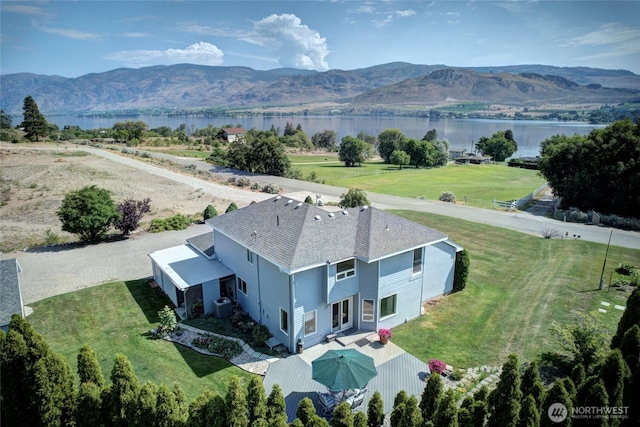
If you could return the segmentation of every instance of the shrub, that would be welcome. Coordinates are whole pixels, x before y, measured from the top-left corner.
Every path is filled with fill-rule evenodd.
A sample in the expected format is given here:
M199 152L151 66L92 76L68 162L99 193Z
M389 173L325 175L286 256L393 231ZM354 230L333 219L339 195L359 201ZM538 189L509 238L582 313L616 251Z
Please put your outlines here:
M442 374L446 369L446 365L443 361L436 359L430 359L428 363L430 371L433 373Z
M449 191L445 191L439 196L439 200L442 201L451 203L455 203L456 199L456 198L453 192Z
M205 209L203 215L204 220L205 220L218 216L218 213L216 209L213 205L208 205Z
M238 209L238 206L234 203L236 202L231 202L227 209L226 209L225 213L228 213L234 211Z
M150 225L149 231L154 232L159 232L173 230L182 230L187 228L191 224L192 220L188 217L181 214L176 215L162 219L153 219Z
M620 263L616 269L615 268L616 273L623 275L627 275L628 276L632 274L633 270L635 270L635 267L631 264L627 262L624 262Z
M264 185L261 191L270 194L276 194L280 193L281 190L279 186L275 184L270 184L272 183Z
M250 186L251 185L251 181L247 178L242 177L237 180L236 183L237 186L240 187Z
M158 316L160 321L160 325L159 329L160 333L166 334L174 331L177 325L177 320L174 311L169 307L166 304L163 309L158 312Z
M457 292L461 291L466 287L466 283L469 273L470 261L468 253L465 248L461 251L456 253L456 258L455 262L454 275L453 292Z
M250 188L253 190L258 190L260 187L258 183L256 182L254 182L251 186Z
M254 327L252 334L253 342L256 345L261 345L271 337L271 335L268 329L265 325L259 324Z

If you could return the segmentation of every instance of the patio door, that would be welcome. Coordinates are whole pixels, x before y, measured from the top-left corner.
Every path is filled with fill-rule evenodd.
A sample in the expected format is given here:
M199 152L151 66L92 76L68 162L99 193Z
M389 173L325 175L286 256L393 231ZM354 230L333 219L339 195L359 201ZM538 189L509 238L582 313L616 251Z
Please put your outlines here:
M352 300L353 302L352 296L341 301L332 304L332 332L336 332L344 330L349 328L353 326L352 311Z

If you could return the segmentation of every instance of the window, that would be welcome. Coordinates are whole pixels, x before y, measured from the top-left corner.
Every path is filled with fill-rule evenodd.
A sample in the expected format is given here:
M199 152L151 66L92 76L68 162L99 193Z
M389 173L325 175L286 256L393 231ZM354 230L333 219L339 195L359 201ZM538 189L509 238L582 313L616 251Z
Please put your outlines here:
M280 329L286 334L288 334L288 313L284 309L280 308Z
M245 295L248 295L247 290L247 285L246 281L245 281L239 277L237 277L237 287L239 291Z
M390 316L395 315L396 313L397 294L392 295L380 300L380 319Z
M422 262L423 248L418 248L413 251L413 274L418 274L422 272Z
M246 253L247 261L248 262L251 264L253 264L253 252L248 249L246 249Z
M355 270L355 259L351 259L349 260L343 261L337 264L337 269L336 280L341 280L355 275L356 271Z
M372 299L363 299L362 308L362 321L369 322L375 321L374 320L374 300Z
M311 335L316 333L316 311L314 310L315 311L308 312L304 314L304 329L305 327L304 334L306 336Z

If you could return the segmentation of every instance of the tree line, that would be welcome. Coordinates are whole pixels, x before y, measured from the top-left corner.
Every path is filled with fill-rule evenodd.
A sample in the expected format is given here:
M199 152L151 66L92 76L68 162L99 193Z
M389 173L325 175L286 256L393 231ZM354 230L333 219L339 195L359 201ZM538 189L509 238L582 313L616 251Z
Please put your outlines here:
M87 344L81 348L77 357L77 374L75 378L66 360L51 349L46 341L26 320L16 314L11 319L8 333L0 332L1 406L1 422L3 426L215 426L224 427L287 426L286 403L280 387L276 384L267 397L261 378L254 375L245 389L237 377L231 377L226 396L207 390L189 403L178 383L170 386L148 382L141 384L125 354L117 354L110 375L110 384L106 384L95 352ZM538 360L522 366L516 355L510 355L504 365L495 388L490 392L484 385L472 396L466 396L458 407L453 389L445 391L441 375L435 372L430 375L419 399L402 391L396 394L388 422L391 427L468 427L606 426L610 427L639 425L640 409L637 404L640 399L640 288L630 295L616 332L610 340L609 350L605 351L597 331L587 325L573 325L564 329L571 350L570 356L561 362L562 355L543 359L549 368L556 369L555 380L548 386L543 385ZM378 427L385 423L384 405L380 393L375 390L365 411L353 412L347 402L339 403L328 420L318 415L310 398L299 401L295 420L289 425L298 427L311 426ZM572 408L578 408L577 414L585 413L583 408L611 408L607 417L576 417Z

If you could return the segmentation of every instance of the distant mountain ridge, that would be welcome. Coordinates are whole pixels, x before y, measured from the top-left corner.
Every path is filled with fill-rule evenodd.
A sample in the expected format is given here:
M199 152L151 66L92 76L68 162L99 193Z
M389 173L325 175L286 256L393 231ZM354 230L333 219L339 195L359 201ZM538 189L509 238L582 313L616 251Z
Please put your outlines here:
M399 105L413 102L426 103L454 99L458 101L480 101L490 103L592 102L597 103L616 103L640 97L640 76L625 70L609 70L581 67L556 67L541 65L525 65L498 67L454 68L444 65L419 65L400 62L394 62L355 70L333 70L322 72L284 68L269 70L256 70L246 67L228 67L185 64L128 69L124 68L72 78L24 73L0 75L0 108L15 116L21 114L24 97L33 96L43 114L68 114L112 111L117 110L223 108L248 108L281 105L299 105L322 102Z

